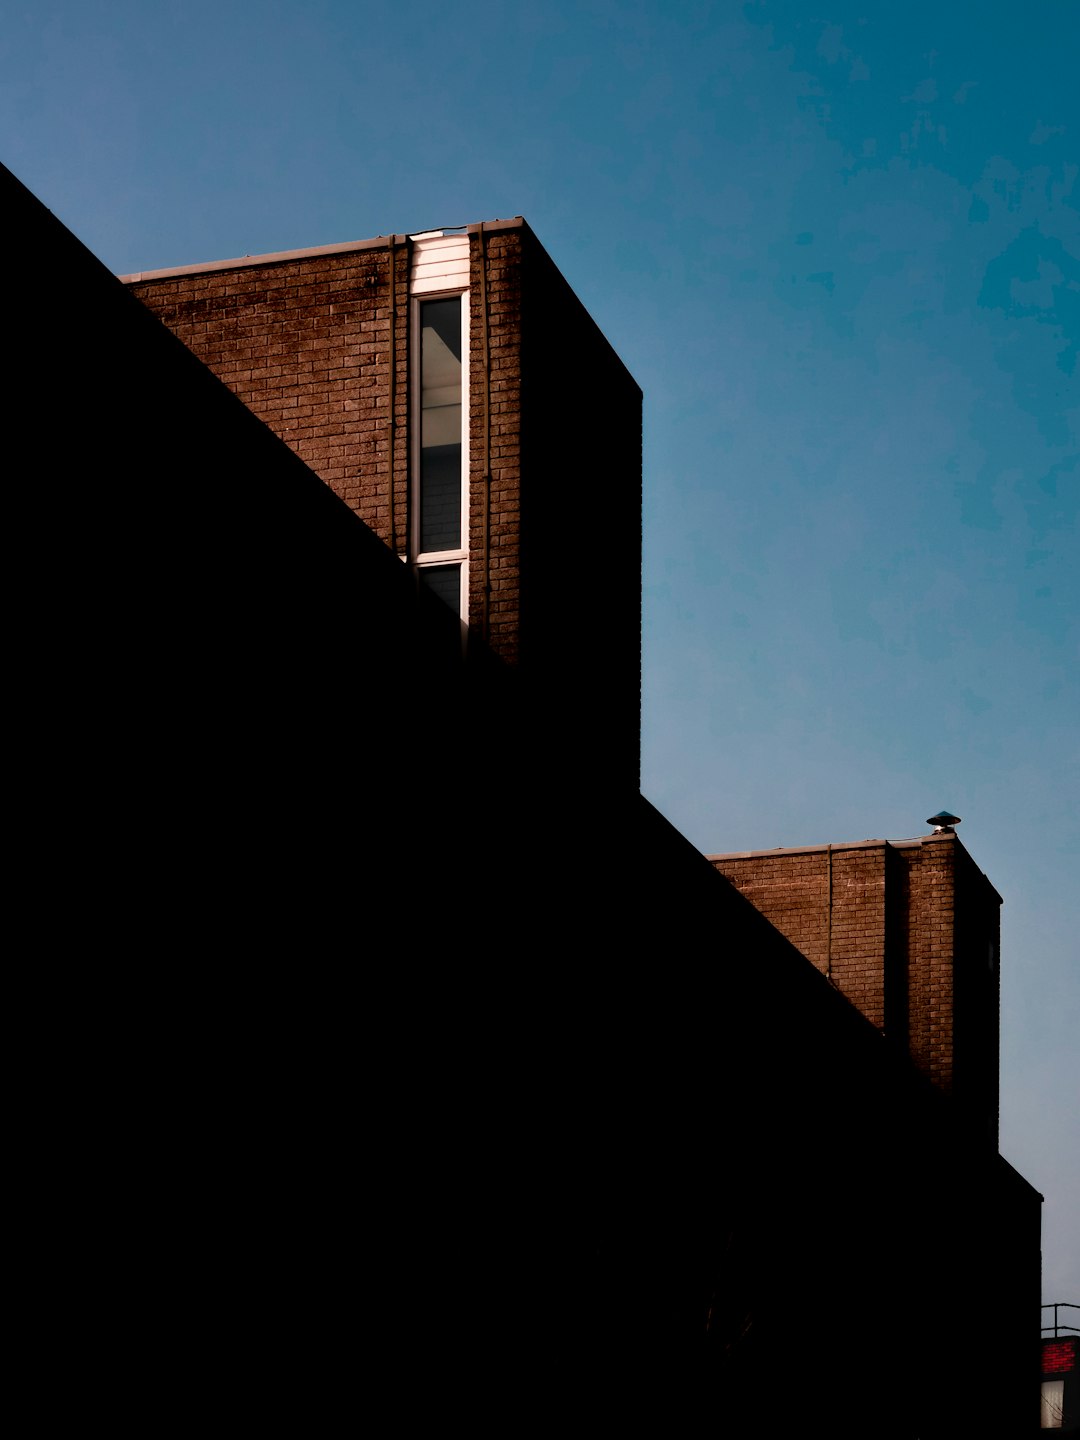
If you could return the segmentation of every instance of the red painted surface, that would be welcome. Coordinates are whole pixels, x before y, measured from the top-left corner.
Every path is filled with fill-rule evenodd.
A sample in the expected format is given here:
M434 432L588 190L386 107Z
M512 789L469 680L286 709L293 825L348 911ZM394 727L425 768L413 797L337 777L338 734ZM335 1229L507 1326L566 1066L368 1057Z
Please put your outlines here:
M1053 1375L1069 1373L1076 1369L1077 1357L1077 1340L1069 1338L1043 1341L1043 1375Z

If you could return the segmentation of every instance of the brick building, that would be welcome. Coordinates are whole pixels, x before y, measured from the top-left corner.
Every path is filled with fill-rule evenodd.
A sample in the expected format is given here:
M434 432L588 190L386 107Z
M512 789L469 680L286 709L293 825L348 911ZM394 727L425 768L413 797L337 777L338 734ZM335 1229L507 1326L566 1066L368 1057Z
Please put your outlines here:
M1036 1427L1039 1197L953 1104L637 793L638 588L633 566L609 583L583 548L545 552L559 508L600 498L637 559L639 396L523 224L469 230L468 315L490 306L490 335L462 326L463 541L452 554L409 539L426 502L415 360L426 327L446 343L446 311L415 328L423 294L404 298L427 240L226 264L123 286L3 171L8 273L32 255L41 283L11 286L15 492L35 501L25 588L35 622L18 635L20 887L59 960L47 965L34 1082L47 1098L42 1130L59 1173L39 1190L46 1229L34 1331L84 1405L141 1434L148 1416L329 1431L361 1410L422 1431L456 1421L490 1437L565 1428L568 1414L595 1429L674 1435L803 1428L853 1436L1021 1435ZM386 327L342 367L331 343L313 347L336 398L293 448L244 403L243 384L273 380L281 427L307 380L238 366L232 391L139 301L173 305L192 342L239 350L218 310L260 326L257 277L304 291L306 267L332 263L395 279L400 296L368 309L334 282L352 337ZM477 403L473 350L496 352L495 252L520 293L520 327L498 342L520 357L519 399ZM370 437L377 485L331 442L372 379L392 434ZM568 376L613 407L591 437L548 423ZM446 616L418 572L458 565L469 644L447 644ZM957 1338L956 1298L986 1295L986 1329ZM319 479L298 452L301 439L341 473ZM495 404L521 405L496 441ZM631 517L612 515L622 485Z
M513 729L531 764L542 750L553 792L578 766L595 795L637 777L640 608L640 392L520 217L464 228L126 276L128 288L327 484L457 614L472 658L490 654L527 682L528 699ZM997 895L952 834L928 840L711 859L715 867L964 1113L960 1134L997 1144ZM563 561L568 510L604 505L605 532L620 560L622 582L580 557L569 586ZM879 1279L892 1275L889 1305L905 1314L897 1254L919 1274L936 1245L933 1230L909 1215L904 1241L888 1221L894 1260L877 1260ZM773 1204L758 1192L752 1221L738 1204L728 1214L727 1242L755 1254L754 1268L768 1271L764 1222ZM758 1313L739 1405L754 1408L753 1384L778 1384L769 1322ZM833 1382L819 1352L812 1362L787 1354L788 1385L823 1404ZM1000 1226L1022 1192L1002 1172L983 1211ZM962 1260L936 1258L933 1283L945 1290L976 1283ZM994 1344L979 1343L1000 1357L1020 1343L1021 1322L1003 1318ZM560 866L563 885L600 874L595 858L566 863ZM604 424L564 420L567 394L582 398ZM638 1295L623 1301L661 1350L671 1338L659 1336ZM847 1223L848 1244L863 1255L878 1247L853 1216ZM927 1345L942 1373L956 1365L957 1341ZM826 1249L831 1279L810 1271L819 1307L837 1272L837 1256ZM943 1152L926 1139L923 1165L943 1165ZM876 1172L864 1126L858 1163ZM731 1326L746 1323L736 1297L727 1297ZM581 616L605 616L602 642ZM809 1122L813 1148L833 1145ZM743 1141L764 1174L757 1138ZM664 868L654 859L644 883L653 885ZM1021 1265L1005 1286L1024 1288ZM1023 1411L1020 1389L1004 1411ZM901 1350L911 1342L883 1326ZM1006 1243L998 1269L1011 1270ZM672 1174L686 1159L668 1154ZM579 914L593 909L579 892Z
M1041 1428L1075 1436L1080 1434L1080 1334L1075 1326L1055 1326L1052 1335L1044 1334L1042 1341L1042 1409ZM1075 1304L1052 1306L1055 1320L1060 1309L1071 1311L1079 1309Z
M640 695L641 392L524 221L518 217L414 236L405 235L124 277L131 290L399 556L460 615L468 642L533 677L533 704L543 707L554 695L574 695L574 752L636 784ZM603 507L605 546L619 559L614 575L608 563L577 564L573 587L566 584L567 511L586 516ZM560 746L568 730L564 709L548 716L548 744ZM582 616L605 617L614 603L621 618L601 634Z
M917 839L888 842L880 840L709 856L712 863L782 933L943 1093L950 1095L969 1123L997 1146L998 1127L1000 895L975 864L952 828Z

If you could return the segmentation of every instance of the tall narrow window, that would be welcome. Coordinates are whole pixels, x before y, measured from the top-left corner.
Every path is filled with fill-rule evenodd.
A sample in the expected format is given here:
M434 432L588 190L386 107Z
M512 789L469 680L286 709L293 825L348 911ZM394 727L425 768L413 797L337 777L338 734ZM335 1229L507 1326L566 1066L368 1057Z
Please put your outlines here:
M414 451L413 559L422 580L466 620L467 507L463 436L464 409L463 296L457 295L418 300L416 309L419 361L418 433Z

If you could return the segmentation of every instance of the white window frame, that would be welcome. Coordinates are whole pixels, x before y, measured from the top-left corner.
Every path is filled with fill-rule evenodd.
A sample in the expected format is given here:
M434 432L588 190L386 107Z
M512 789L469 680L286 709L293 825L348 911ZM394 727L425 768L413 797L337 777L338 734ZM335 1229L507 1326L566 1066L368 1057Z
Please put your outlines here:
M412 393L416 398L410 448L410 525L409 546L410 562L415 569L455 564L460 565L459 617L468 624L469 502L469 318L468 290L430 291L411 297L411 327L417 342L411 347L411 375ZM462 374L461 397L461 544L458 548L436 551L420 551L420 466L421 444L420 424L421 366L421 307L424 302L461 298L461 354Z
M469 344L470 322L468 286L441 285L414 272L410 296L410 387L414 400L410 441L410 494L409 563L414 570L452 565L458 565L460 578L458 613L463 625L468 625L470 500L469 405ZM421 366L421 305L427 302L456 298L461 300L461 514L460 547L426 552L420 550ZM415 237L417 259L428 264L441 279L467 277L468 256L467 237L434 232Z

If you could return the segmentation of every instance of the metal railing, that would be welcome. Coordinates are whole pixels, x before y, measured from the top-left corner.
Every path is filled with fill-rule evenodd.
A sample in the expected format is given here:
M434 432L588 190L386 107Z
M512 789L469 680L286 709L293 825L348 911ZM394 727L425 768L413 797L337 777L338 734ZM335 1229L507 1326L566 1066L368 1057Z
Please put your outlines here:
M1059 1322L1058 1313L1059 1309L1071 1309L1080 1312L1080 1305L1069 1302L1057 1302L1041 1306L1042 1311L1053 1310L1054 1316L1052 1325L1042 1325L1042 1334L1052 1331L1054 1337L1058 1336L1060 1332L1080 1333L1080 1326L1066 1324Z

